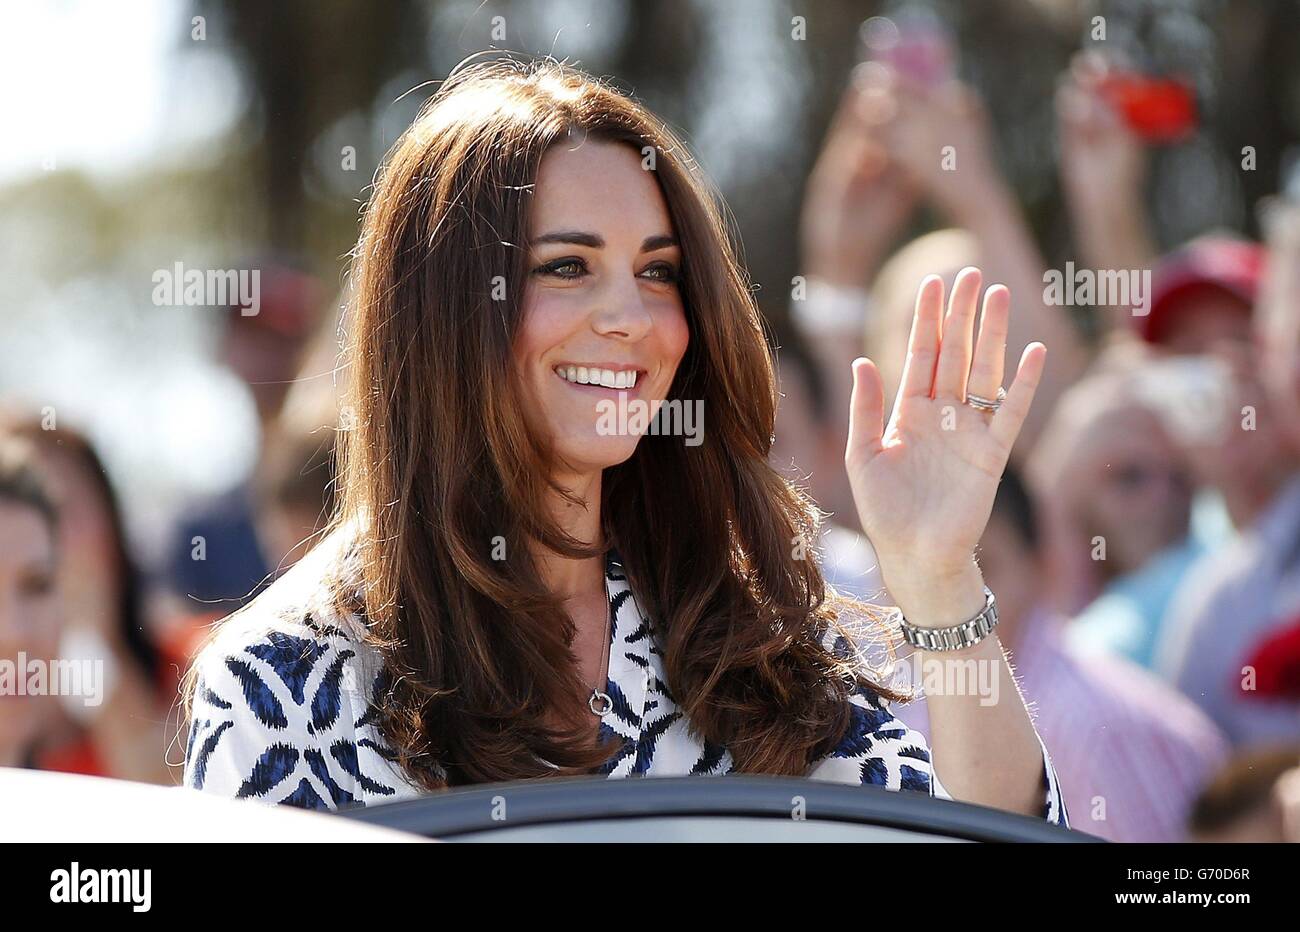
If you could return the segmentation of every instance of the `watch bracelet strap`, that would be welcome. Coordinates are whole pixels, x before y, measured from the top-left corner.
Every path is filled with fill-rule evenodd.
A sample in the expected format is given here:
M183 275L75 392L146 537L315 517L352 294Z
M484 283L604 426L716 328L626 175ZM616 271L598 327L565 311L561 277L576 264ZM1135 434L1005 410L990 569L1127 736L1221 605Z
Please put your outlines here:
M976 645L987 637L997 625L999 620L995 598L990 589L984 586L985 604L983 609L971 619L956 625L942 628L923 628L910 624L900 611L897 616L904 639L913 647L933 651L946 651L957 650Z

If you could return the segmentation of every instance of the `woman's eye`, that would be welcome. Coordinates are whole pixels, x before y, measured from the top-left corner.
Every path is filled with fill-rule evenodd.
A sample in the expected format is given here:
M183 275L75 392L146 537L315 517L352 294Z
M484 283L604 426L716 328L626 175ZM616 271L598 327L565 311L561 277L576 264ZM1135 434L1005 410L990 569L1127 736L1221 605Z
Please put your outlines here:
M580 277L586 270L585 264L582 260L574 258L565 258L546 263L534 270L534 274L549 275L561 278L571 279Z
M645 270L642 275L656 280L669 283L678 281L678 271L676 267L669 263L664 262L654 264Z

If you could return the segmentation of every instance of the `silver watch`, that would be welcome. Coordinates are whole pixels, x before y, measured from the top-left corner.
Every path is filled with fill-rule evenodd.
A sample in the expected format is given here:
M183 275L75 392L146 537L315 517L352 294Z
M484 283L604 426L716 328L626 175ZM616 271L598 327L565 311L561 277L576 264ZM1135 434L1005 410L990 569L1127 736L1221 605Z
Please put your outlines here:
M983 610L972 618L960 624L944 628L922 628L909 623L900 611L898 616L904 639L915 648L932 651L952 651L974 646L987 637L998 624L998 616L995 598L991 590L984 586L985 604Z

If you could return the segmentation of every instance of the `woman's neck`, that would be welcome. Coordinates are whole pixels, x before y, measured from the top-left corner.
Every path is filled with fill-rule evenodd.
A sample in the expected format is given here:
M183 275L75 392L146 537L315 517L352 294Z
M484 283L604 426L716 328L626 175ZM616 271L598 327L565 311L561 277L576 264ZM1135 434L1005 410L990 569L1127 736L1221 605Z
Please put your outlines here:
M595 545L601 543L602 530L601 517L601 472L597 472L587 475L566 477L559 482L577 500L577 504L555 495L552 504L552 517L561 530L584 544ZM586 597L604 589L604 560L599 557L572 559L539 545L534 554L544 581L551 592L565 601Z

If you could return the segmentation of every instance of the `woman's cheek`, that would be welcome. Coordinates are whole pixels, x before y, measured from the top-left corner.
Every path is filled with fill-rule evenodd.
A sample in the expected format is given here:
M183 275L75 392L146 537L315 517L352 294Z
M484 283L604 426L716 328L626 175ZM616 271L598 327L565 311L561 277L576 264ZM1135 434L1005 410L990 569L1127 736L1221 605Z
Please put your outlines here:
M671 370L675 372L689 345L690 335L690 328L680 298L676 298L665 316L663 329L666 354L672 363Z
M544 329L544 323L547 311L545 298L535 287L530 286L525 293L522 311L518 345L521 351L520 355L529 356L540 342L539 335Z
M565 310L563 300L540 289L531 290L526 301L520 337L518 341L517 361L522 365L538 365L540 360L549 350L563 342L565 334Z

